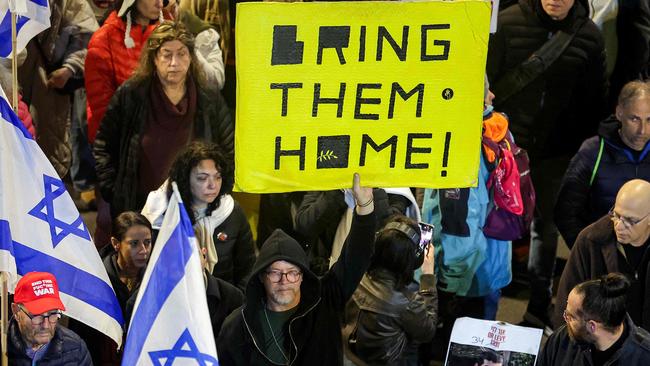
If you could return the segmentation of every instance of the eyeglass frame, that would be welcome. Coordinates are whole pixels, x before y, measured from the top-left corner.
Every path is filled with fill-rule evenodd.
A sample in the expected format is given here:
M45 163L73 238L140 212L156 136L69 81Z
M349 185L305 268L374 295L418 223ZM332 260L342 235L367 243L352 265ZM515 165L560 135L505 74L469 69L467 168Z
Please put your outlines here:
M650 216L650 213L647 214L634 222L632 222L630 218L623 216L618 215L614 210L616 206L612 206L608 212L608 214L610 218L613 222L619 221L623 223L623 224L626 228L630 229L637 225L645 219Z
M286 278L287 282L290 283L296 283L302 278L303 272L298 270L291 270L286 272L282 272L277 270L268 270L270 271L265 271L265 273L268 279L273 283L278 283L282 282L282 277ZM279 277L277 281L272 281L274 280L270 277L273 276L278 275L279 273ZM289 277L290 273L293 276L297 276L295 280L291 281Z
M46 316L42 314L36 315L31 314L20 304L18 304L18 308L29 318L33 326L38 326L44 323L46 318L50 325L58 323L63 314L62 310L55 310L51 312ZM43 320L36 323L35 320L39 318ZM55 320L53 322L51 319L52 316L55 316Z

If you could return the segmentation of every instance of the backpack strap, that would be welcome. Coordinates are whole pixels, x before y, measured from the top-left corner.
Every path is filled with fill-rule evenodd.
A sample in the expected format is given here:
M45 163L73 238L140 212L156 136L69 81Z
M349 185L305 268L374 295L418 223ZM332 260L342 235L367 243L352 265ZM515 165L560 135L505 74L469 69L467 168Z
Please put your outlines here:
M497 102L501 105L512 96L516 94L541 75L557 60L570 44L576 34L586 22L586 19L579 19L574 24L573 29L569 32L562 30L558 31L527 59L515 68L510 70L498 80L495 83L492 89L496 96Z
M594 168L593 168L591 177L589 182L589 186L593 186L592 185L597 173L601 159L604 148L604 138L601 137L600 140L599 152L598 153Z

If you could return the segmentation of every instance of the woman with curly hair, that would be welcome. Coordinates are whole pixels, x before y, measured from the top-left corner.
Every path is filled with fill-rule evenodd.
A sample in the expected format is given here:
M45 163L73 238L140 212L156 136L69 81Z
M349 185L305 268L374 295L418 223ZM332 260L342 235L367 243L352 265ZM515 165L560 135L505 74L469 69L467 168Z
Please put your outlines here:
M154 228L159 228L172 191L170 182L176 182L184 205L194 227L200 246L207 249L207 270L215 276L229 282L243 290L247 277L250 273L255 260L255 249L249 224L242 208L230 195L234 182L234 170L229 160L216 144L196 141L180 152L172 164L167 181L156 191L150 193L142 213L153 222Z

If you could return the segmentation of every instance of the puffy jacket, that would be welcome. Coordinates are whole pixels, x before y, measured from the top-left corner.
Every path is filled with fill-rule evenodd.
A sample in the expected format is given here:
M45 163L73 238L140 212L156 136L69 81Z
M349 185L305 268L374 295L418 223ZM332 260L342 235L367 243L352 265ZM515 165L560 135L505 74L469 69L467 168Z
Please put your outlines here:
M91 366L93 365L85 343L72 331L57 324L54 336L50 342L45 354L36 364L38 366ZM9 325L7 342L9 365L14 366L32 366L32 360L26 354L26 345L23 340L19 330L15 319L13 319Z
M137 83L128 81L117 90L106 113L94 145L94 151L98 181L102 196L111 206L111 214L116 215L127 210L140 210L145 202L137 202L135 187L138 186L139 154L141 142L141 135L146 121L149 108L149 93L151 86L151 78ZM209 89L204 89L197 85L197 107L193 132L195 138L214 142L221 146L228 156L233 156L234 128L229 110L219 92Z
M157 24L152 24L145 27L133 22L130 34L135 44L133 48L126 48L124 38L126 30L126 23L117 15L117 11L113 11L99 29L94 33L89 42L85 65L85 84L87 97L88 140L93 143L111 98L115 92L131 75L138 63L142 47Z
M565 324L551 335L540 353L537 363L538 366L592 366L593 364L590 347L574 341L569 335ZM650 334L642 328L636 326L632 321L628 315L625 319L625 325L627 329L627 336L619 350L614 353L606 365L646 365L650 364Z
M410 287L400 291L395 290L396 279L389 271L377 270L364 276L346 309L346 332L344 332L344 345L349 346L350 351L366 363L374 365L400 365L415 364L417 357L417 344L430 341L435 334L437 322L437 294L434 275L421 275L419 290ZM347 339L353 339L355 343L350 343ZM346 333L351 334L346 339Z
M555 222L567 245L572 247L580 231L606 214L614 204L617 192L624 183L632 179L643 179L650 182L650 144L646 144L645 148L640 152L635 153L623 143L619 135L620 122L613 116L601 123L598 136L591 137L584 142L577 153L572 159L563 179L555 209ZM593 182L590 183L600 149L601 140L604 145L602 153Z
M596 132L596 122L606 117L606 88L604 43L601 33L588 17L587 9L577 0L565 20L554 21L542 10L540 0L519 0L518 4L511 6L500 12L497 32L490 37L487 64L487 74L495 95L494 108L507 114L511 122L510 128L518 145L526 149L532 159L539 157L545 158L575 153L582 141ZM502 77L526 60L547 41L552 34L559 30L570 31L578 21L585 21L560 57L538 77L505 101L500 100L499 83Z
M341 341L341 327L343 310L370 264L373 249L376 226L376 217L374 213L361 216L355 214L350 232L339 261L320 279L309 270L307 257L300 244L279 229L270 236L262 247L247 286L244 306L230 314L224 323L217 340L217 346L220 366L239 365L269 365L273 364L260 347L264 332L262 327L267 325L259 315L263 306L265 306L266 292L259 275L275 261L284 260L300 267L303 273L300 291L300 302L290 319L284 325L285 342L284 347L288 352L291 365L313 365L334 366L343 364L343 357Z

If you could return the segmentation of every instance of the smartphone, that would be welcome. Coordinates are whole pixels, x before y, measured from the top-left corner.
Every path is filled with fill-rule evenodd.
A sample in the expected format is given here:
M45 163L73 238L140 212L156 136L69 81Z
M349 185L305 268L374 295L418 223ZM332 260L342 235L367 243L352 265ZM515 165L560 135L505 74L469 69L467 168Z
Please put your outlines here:
M425 251L428 246L432 241L434 226L430 224L419 222L420 232L421 232L420 236L420 240L418 250L418 256L422 255Z

